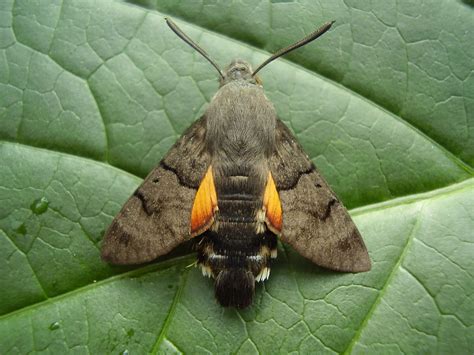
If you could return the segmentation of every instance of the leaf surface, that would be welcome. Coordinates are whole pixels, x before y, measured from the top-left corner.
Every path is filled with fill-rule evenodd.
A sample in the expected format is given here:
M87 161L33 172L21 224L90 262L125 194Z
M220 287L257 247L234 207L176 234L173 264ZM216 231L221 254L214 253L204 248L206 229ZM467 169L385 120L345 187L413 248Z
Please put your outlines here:
M39 5L26 1L7 1L0 5L0 228L0 353L24 353L34 351L93 353L200 352L272 353L277 352L370 353L472 353L474 349L474 237L474 205L473 152L474 100L472 23L474 14L468 2L441 1L402 2L397 6L348 1L322 5L317 2L243 2L238 5L136 1L149 9L122 2L50 1ZM281 119L293 130L306 151L352 213L368 247L374 268L368 273L344 274L325 271L307 262L288 247L280 245L279 256L269 281L258 287L254 306L244 312L221 308L214 300L212 282L189 266L195 257L184 250L153 264L132 268L112 267L99 260L100 243L103 233L126 199L187 126L202 113L218 87L214 69L173 34L163 22L164 13L170 16L223 66L238 56L258 65L269 53L301 37L328 19L336 19L336 26L319 40L262 70L265 88Z

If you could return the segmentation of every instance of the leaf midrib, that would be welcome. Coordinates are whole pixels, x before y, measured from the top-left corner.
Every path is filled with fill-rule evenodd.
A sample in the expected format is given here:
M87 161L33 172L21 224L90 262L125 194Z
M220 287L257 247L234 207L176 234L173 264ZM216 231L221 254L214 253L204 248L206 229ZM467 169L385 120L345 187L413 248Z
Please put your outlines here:
M19 314L35 310L45 305L51 304L61 300L87 291L94 288L105 285L114 281L129 278L140 276L148 273L166 269L181 264L185 265L185 261L189 263L189 259L194 258L194 254L187 254L182 256L176 257L160 262L148 265L108 277L99 281L82 286L59 295L48 298L44 300L18 309L0 316L0 321L1 321Z

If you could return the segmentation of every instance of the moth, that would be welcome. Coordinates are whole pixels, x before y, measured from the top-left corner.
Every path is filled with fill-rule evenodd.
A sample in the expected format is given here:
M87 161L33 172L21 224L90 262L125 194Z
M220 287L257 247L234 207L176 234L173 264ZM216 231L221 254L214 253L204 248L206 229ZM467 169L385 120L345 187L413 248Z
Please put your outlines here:
M360 234L347 211L302 149L289 129L279 120L272 104L265 95L261 80L256 74L271 61L318 38L330 28L333 22L329 22L303 39L278 51L254 70L248 62L239 59L232 61L224 71L170 19L166 19L167 24L177 35L209 61L218 70L220 86L202 117L190 126L124 205L106 232L101 254L105 261L115 264L137 264L147 262L167 253L184 241L193 240L197 251L197 262L203 274L215 279L215 295L220 305L244 308L252 303L256 283L269 279L272 261L277 257L277 238L290 245L303 256L320 266L337 271L360 272L371 269L370 258Z

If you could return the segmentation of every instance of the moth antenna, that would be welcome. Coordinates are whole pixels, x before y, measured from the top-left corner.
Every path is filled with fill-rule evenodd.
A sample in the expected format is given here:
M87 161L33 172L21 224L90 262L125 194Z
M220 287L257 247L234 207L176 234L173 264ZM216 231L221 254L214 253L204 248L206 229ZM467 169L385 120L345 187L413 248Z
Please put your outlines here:
M221 70L217 64L212 60L204 49L203 49L184 33L170 18L165 18L167 24L174 33L185 42L198 52L212 64L216 69L223 80L224 76Z
M264 67L271 62L280 57L294 50L311 42L319 37L329 30L335 21L331 21L326 23L318 29L305 37L291 45L281 49L276 52L269 58L260 65L251 75L254 76Z

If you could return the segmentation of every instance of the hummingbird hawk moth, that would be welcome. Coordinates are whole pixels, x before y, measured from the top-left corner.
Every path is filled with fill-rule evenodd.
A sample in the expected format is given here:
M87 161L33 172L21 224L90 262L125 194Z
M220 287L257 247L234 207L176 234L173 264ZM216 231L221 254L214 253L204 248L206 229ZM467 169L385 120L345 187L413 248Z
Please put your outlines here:
M345 208L319 173L287 127L279 120L272 104L265 95L261 80L256 74L271 61L318 38L332 26L330 21L306 37L290 46L279 50L255 70L244 60L233 60L223 72L207 53L167 18L166 23L177 35L201 54L217 69L220 77L220 87L202 117L190 126L124 205L106 232L102 250L102 259L113 264L137 264L147 262L167 253L181 243L193 239L197 250L197 262L203 274L215 279L215 295L220 305L244 308L252 303L256 282L268 280L272 261L277 257L277 237L317 265L337 271L358 272L370 270L371 262L363 240Z

